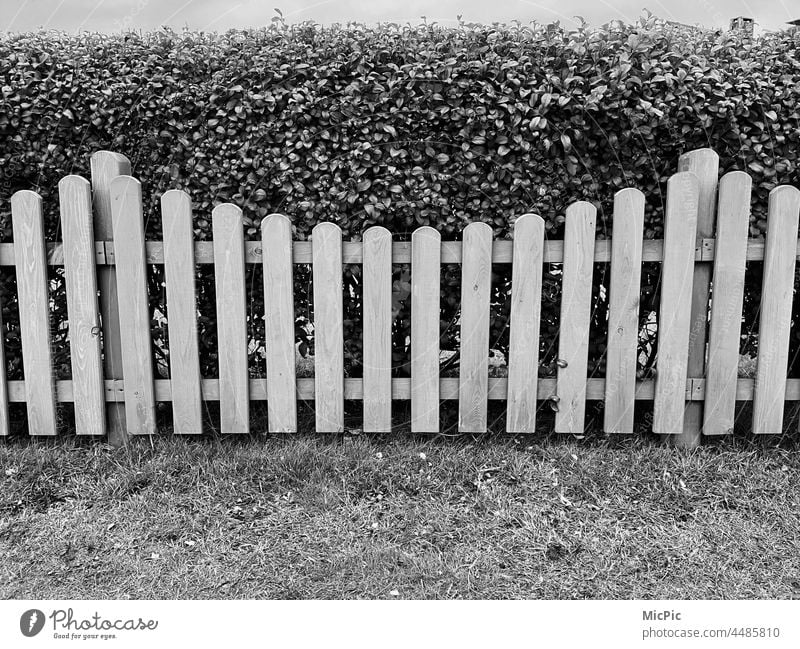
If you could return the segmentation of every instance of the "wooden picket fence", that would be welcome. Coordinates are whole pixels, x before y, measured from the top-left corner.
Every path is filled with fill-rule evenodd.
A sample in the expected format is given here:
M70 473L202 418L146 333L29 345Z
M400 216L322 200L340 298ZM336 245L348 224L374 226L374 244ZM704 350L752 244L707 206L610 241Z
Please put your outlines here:
M438 432L440 399L458 399L458 431L486 432L488 400L505 400L509 433L534 432L537 410L546 399L554 403L556 432L578 434L584 431L586 400L604 400L604 431L633 434L635 400L653 401L652 431L696 443L698 436L731 433L736 402L753 400L753 432L781 433L785 400L800 400L800 380L786 380L800 212L800 190L780 185L770 193L766 240L748 239L751 178L738 170L718 178L718 157L706 148L685 155L667 185L664 240L643 240L644 196L638 189L625 189L615 194L612 239L596 241L594 205L580 201L567 208L564 241L544 240L544 221L534 213L520 216L514 224L513 240L493 240L491 226L477 221L465 227L461 241L442 242L436 229L421 226L407 242L393 242L391 233L380 226L367 229L361 242L343 242L340 227L330 222L315 226L310 241L292 241L290 220L276 213L261 221L261 242L244 241L241 209L231 204L217 205L212 214L213 242L194 242L192 205L186 192L170 190L161 197L164 241L145 241L140 185L123 156L100 151L92 159L92 184L76 175L59 182L63 244L44 242L42 201L34 191L19 191L11 199L14 243L0 244L0 265L16 266L25 381L0 381L0 434L9 434L8 401L25 401L31 435L57 435L57 402L74 402L77 433L86 435L155 434L157 401L172 401L175 433L201 433L203 401L219 401L221 433L249 433L249 402L267 399L269 432L297 432L297 400L314 400L317 432L343 431L345 399L363 400L363 431L390 431L393 400L411 400L411 431ZM641 267L644 262L662 263L656 379L636 380ZM442 264L462 264L459 378L439 378L440 274ZM488 365L491 264L512 263L510 334L507 378L489 378ZM196 264L214 264L218 335L219 379L202 379L199 362L194 281ZM563 263L557 378L538 378L541 287L544 263ZM344 264L363 264L363 378L344 378L342 269ZM316 371L313 379L295 376L293 265L312 264ZM391 378L392 264L411 264L411 378ZM746 261L764 260L756 380L737 377ZM71 351L72 380L53 381L47 265L64 265ZM248 378L245 276L246 264L263 264L266 340L266 379ZM610 262L609 323L605 379L587 378L593 264ZM164 264L168 312L170 379L154 379L146 275L150 264Z

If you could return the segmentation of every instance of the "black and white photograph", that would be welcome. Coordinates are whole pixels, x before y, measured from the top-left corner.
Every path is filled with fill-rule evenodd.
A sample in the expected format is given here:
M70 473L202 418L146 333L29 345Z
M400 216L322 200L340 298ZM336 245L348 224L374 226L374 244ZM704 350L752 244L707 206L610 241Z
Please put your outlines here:
M607 646L800 647L800 184L800 2L727 0L372 0L0 0L0 390L0 646L362 646L367 647Z

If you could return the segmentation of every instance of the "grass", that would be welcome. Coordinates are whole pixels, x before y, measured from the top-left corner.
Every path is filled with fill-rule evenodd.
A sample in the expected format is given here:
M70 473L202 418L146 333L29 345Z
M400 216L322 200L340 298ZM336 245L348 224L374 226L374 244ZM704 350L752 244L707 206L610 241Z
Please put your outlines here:
M686 452L643 439L567 441L563 438L494 438L480 441L384 437L300 436L294 438L137 440L127 452L84 441L33 442L11 439L0 446L0 596L7 598L800 598L800 453L737 440Z

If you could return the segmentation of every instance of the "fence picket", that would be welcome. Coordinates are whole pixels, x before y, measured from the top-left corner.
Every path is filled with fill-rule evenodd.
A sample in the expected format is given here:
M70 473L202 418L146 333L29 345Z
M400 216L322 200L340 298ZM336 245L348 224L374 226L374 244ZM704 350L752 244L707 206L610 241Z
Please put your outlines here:
M102 342L104 375L106 379L123 379L122 347L119 318L118 295L115 265L105 265L97 268L97 281L99 292L99 304L102 327ZM106 245L113 242L113 223L110 188L112 180L118 176L131 174L130 161L124 155L108 151L96 151L90 158L92 194L94 213L94 234L98 240ZM128 440L124 403L108 402L106 406L107 441L114 447L124 446Z
M695 172L698 184L698 208L695 240L714 237L715 211L719 174L719 155L710 148L701 148L686 153L680 156L678 163L678 172ZM712 264L707 261L695 262L692 281L692 298L689 345L687 367L687 376L693 378L701 378L705 376L708 327L708 309L712 268ZM686 402L684 407L683 426L679 436L672 441L685 448L695 448L700 443L704 403Z
M654 405L653 432L657 434L679 434L683 432L683 426L686 389L694 265L694 255L699 189L697 177L693 172L679 172L668 179L664 232L664 259L661 276L661 290L658 329L657 369Z
M439 401L440 309L441 237L438 231L428 226L416 228L412 235L411 286L411 432L439 433Z
M459 432L484 433L487 427L489 330L491 277L492 229L487 223L475 222L467 225L463 232L463 255L461 291L459 392L459 415L458 428Z
M559 351L557 377L558 400L555 421L555 431L559 433L583 434L584 430L586 388L588 369L588 349L591 314L591 297L594 262L594 251L596 208L591 203L580 201L569 206L566 212L559 339Z
M241 209L232 204L222 204L215 207L212 213L212 234L214 242L214 258L220 388L220 429L223 434L249 434L248 345L243 225Z
M15 193L11 198L12 224L15 252L17 256L16 269L23 363L29 435L57 435L56 396L52 373L48 279L41 198L36 192L22 190Z
M510 320L510 338L508 354L508 386L506 431L514 433L531 433L536 431L536 422L539 352L539 334L541 314L541 294L543 269L544 223L542 218L534 214L526 214L515 220L513 234L512 281Z
M111 203L114 241L119 243L115 248L120 333L124 382L126 427L129 434L154 434L156 429L150 321L146 274L144 227L142 210L141 185L135 178L128 176L119 176L111 182Z
M643 193L637 189L629 188L617 192L614 199L612 245L610 272L608 334L606 361L606 385L604 411L604 432L609 433L633 433L638 344L644 211L645 201Z
M364 382L363 427L364 432L391 432L391 405L392 399L391 384L392 346L391 332L392 326L392 236L386 228L374 226L366 230L363 235L363 375Z
M294 295L293 291L292 234L291 223L287 217L280 214L272 214L264 218L261 224L263 259L263 275L265 302L266 366L269 432L277 433L297 433L297 412Z
M73 175L63 178L59 183L59 198L64 247L65 276L76 431L77 435L106 435L106 412L103 369L100 342L100 322L98 305L91 190L89 182L82 177Z
M200 365L199 361L195 280L194 244L191 199L185 191L171 190L164 193L161 198L162 224L165 256L164 264L169 342L169 360L174 432L181 434L198 434L202 432L202 405Z
M322 223L315 226L312 231L314 321L315 343L315 400L316 428L318 432L344 432L343 308L342 265L342 230L334 223Z
M789 186L780 186L770 191L758 339L758 355L753 404L753 433L758 434L778 434L782 433L787 372L798 231L798 220L800 212L800 190Z
M7 377L8 374L5 350L5 327L2 316L2 302L0 302L0 438L9 435L10 431L9 411L8 409L9 399Z
M747 244L749 229L751 190L752 181L748 174L737 170L724 175L719 184L718 213L713 279L705 396L703 407L703 435L717 435L733 432L734 421L745 276Z

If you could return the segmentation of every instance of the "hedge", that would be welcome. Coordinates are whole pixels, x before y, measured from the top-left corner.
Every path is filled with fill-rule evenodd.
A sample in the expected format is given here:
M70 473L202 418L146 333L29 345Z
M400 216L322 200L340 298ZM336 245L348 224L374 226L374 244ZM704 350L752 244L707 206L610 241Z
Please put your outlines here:
M67 173L88 175L89 155L102 148L127 154L144 190L148 237L160 238L159 195L169 188L185 188L194 200L196 238L209 238L212 206L229 200L244 208L247 238L257 239L259 219L274 211L291 217L297 239L304 239L321 220L339 223L346 238L358 238L366 227L381 223L402 239L421 224L436 227L445 239L458 238L464 224L478 219L492 224L496 237L508 237L515 216L534 211L546 220L548 237L560 237L565 208L581 198L597 204L600 238L609 232L614 191L630 185L647 195L646 237L661 237L664 188L682 152L709 145L719 153L722 170L744 169L754 177L753 237L764 233L767 192L780 182L798 185L798 36L785 31L750 40L735 34L677 28L649 16L633 24L566 30L558 25L399 25L323 27L309 22L291 26L278 19L268 28L217 33L160 31L111 35L43 32L0 37L0 237L11 239L9 196L18 189L37 189L45 199L48 237L59 239L56 182ZM213 284L206 268L200 272L201 343L204 375L216 375ZM398 268L395 279L395 360L399 376L408 371L408 268ZM551 373L557 332L558 275L546 276L541 373ZM502 351L507 347L508 268L495 268L491 347ZM11 378L20 373L13 278L6 270L0 287ZM458 268L448 269L442 287L442 348L456 348ZM591 351L592 371L601 373L605 337L605 277L599 267ZM251 266L252 370L263 375L263 326L256 268ZM358 375L361 351L358 299L349 301L345 334L348 374ZM166 336L160 270L152 269L154 336L162 344ZM643 281L643 315L657 307L657 269L649 269ZM746 329L756 325L758 272L753 270L747 296ZM298 339L305 354L314 344L305 325L313 312L298 310ZM59 373L69 375L64 331L55 328ZM295 292L300 300L310 297L309 275L301 267ZM359 268L346 272L346 284L359 295ZM64 323L63 290L58 290L54 324ZM654 360L643 328L643 369ZM157 349L161 367L166 367L165 354Z

